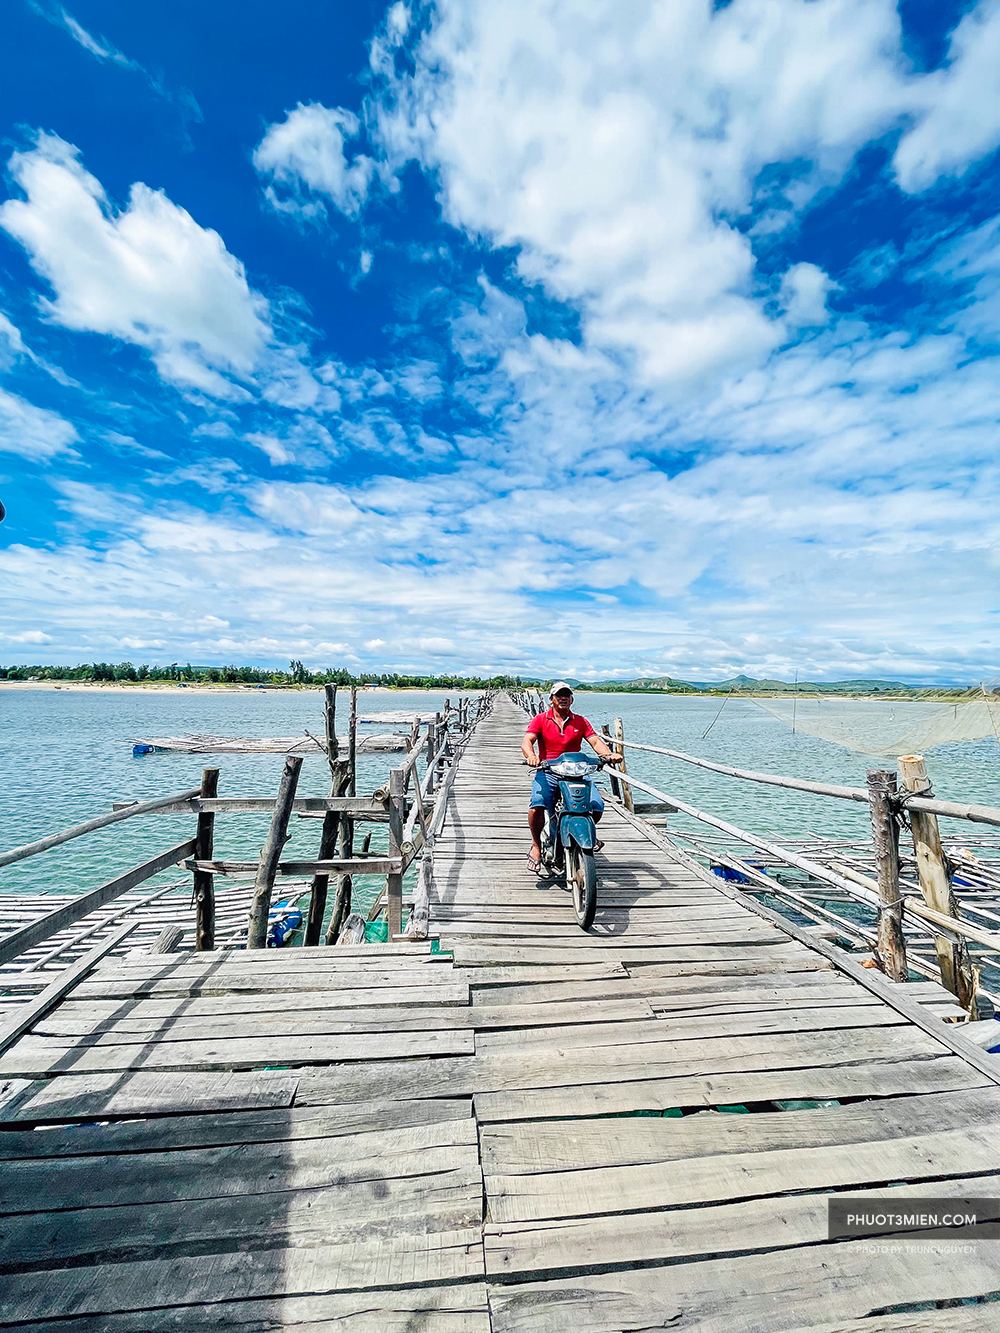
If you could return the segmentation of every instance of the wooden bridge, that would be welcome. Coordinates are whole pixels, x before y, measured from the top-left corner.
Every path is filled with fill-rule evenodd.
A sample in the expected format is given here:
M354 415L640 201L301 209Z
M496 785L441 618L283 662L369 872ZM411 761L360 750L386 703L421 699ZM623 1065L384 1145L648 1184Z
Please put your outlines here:
M936 981L895 985L711 875L616 803L602 822L600 910L592 932L579 931L565 887L525 871L527 774L518 757L525 713L499 697L452 773L427 879L431 941L372 946L85 957L61 977L59 999L15 1011L0 1061L0 1323L62 1333L210 1328L482 1333L491 1330L908 1330L1000 1328L1000 1251L991 1239L828 1239L827 1199L858 1194L981 1200L1000 1193L1000 1065L942 1020L961 1012Z

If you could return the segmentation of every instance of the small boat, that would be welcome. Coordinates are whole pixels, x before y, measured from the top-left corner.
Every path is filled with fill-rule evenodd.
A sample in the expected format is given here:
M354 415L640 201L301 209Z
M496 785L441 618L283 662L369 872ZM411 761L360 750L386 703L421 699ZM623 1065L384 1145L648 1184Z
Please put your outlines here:
M274 904L268 914L267 947L280 948L295 931L301 928L304 919L302 911L292 899Z

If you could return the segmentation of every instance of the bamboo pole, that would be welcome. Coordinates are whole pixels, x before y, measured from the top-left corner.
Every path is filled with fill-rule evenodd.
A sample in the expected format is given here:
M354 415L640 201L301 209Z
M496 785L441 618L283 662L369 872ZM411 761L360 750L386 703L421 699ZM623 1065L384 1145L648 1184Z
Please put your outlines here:
M193 874L193 891L196 907L195 947L197 951L214 950L215 936L215 912L214 879L210 872L195 870ZM215 813L202 812L198 814L194 856L198 860L212 860L214 852L214 833ZM208 799L216 797L218 788L219 772L218 768L204 768L199 796Z
M893 799L896 793L896 774L885 770L871 770L867 776L871 819L873 834L878 891L881 902L877 923L878 941L877 956L883 970L894 982L907 981L906 945L902 929L902 901L899 882L898 826L893 809Z
M282 850L286 841L291 810L303 760L301 755L286 756L268 836L262 848L256 876L247 930L247 949L265 948L266 943L268 916L272 892Z
M908 801L908 811L919 882L925 902L929 908L948 917L958 918L958 907L942 845L936 815L913 808ZM936 934L934 942L943 984L955 995L962 1007L968 1010L974 999L975 987L968 947L963 941ZM923 755L906 755L899 758L900 776L907 791L920 793L930 791L931 787Z

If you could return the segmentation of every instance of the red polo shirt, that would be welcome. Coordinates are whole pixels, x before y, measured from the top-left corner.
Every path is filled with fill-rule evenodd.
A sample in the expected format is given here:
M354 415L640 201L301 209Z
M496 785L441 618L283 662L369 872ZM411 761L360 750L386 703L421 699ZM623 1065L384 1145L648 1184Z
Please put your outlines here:
M582 747L582 742L595 734L595 729L585 717L569 712L564 725L557 719L554 709L550 707L547 712L536 715L528 724L526 734L536 736L538 740L538 753L541 760L555 759L565 753L579 752Z

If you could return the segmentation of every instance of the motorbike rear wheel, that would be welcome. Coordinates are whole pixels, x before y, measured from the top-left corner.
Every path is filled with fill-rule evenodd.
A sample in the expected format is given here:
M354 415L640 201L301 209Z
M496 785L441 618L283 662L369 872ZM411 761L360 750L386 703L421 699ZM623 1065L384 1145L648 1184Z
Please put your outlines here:
M567 881L572 891L575 913L581 929L588 930L593 923L597 904L597 873L593 851L582 849L574 843L566 848Z

